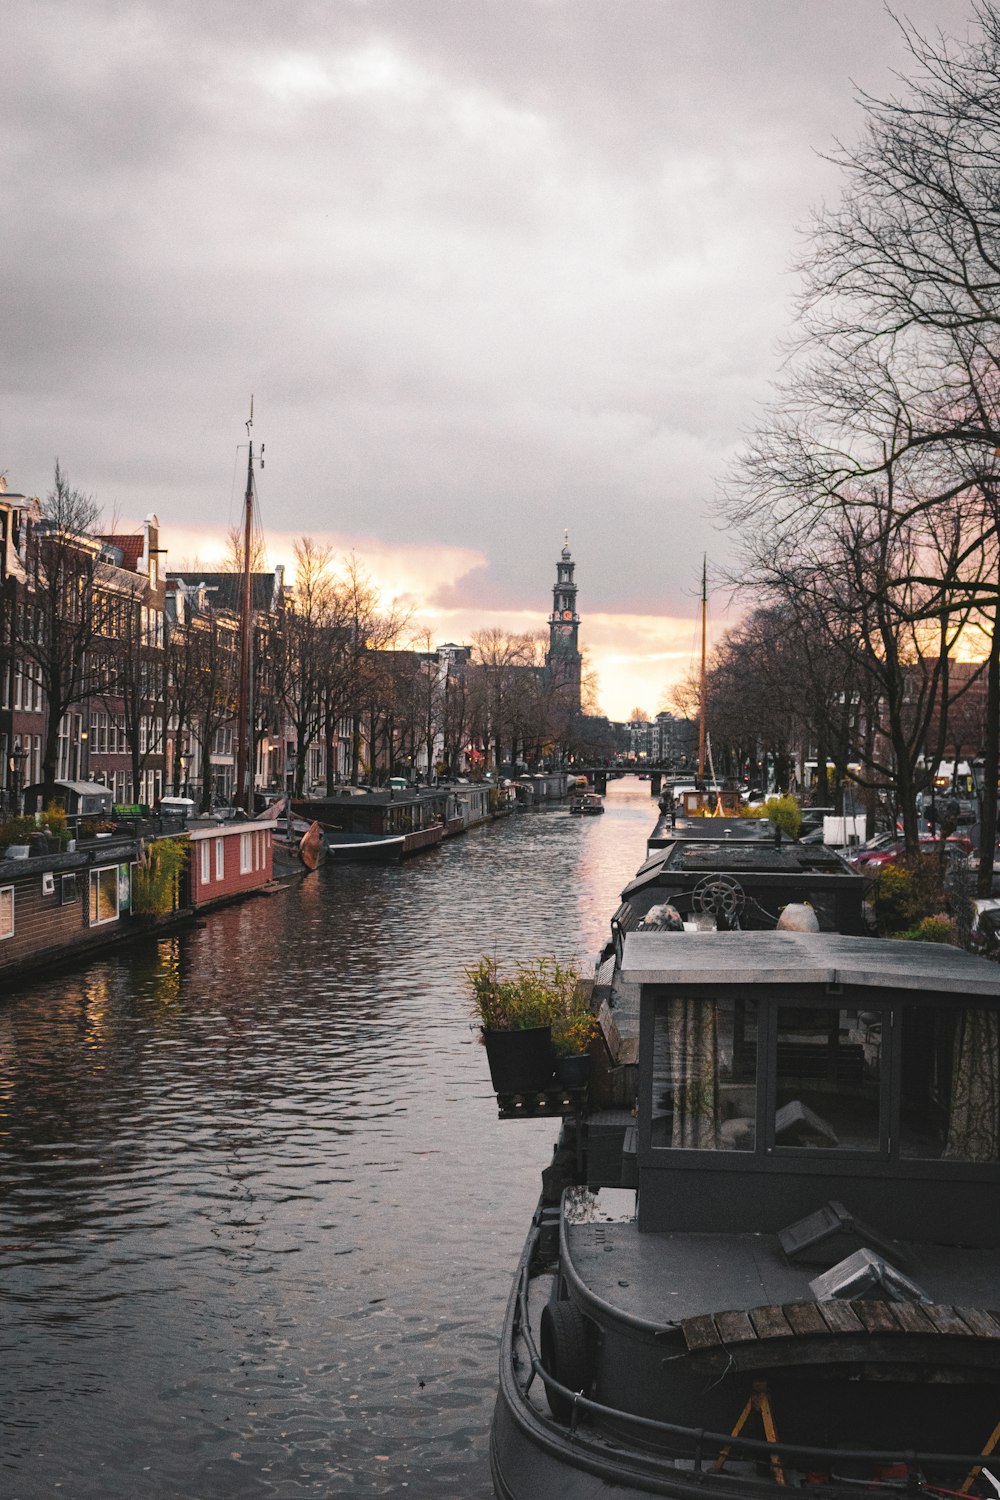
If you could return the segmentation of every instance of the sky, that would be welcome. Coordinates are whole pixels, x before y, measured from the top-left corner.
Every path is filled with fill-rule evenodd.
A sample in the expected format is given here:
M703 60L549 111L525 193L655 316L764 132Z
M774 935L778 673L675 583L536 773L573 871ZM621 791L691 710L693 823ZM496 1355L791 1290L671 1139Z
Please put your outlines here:
M257 500L272 562L292 567L292 540L306 534L356 558L437 642L466 640L479 627L544 630L565 529L576 565L581 644L597 676L600 710L619 720L638 705L653 715L694 662L701 558L721 572L734 550L711 507L720 481L768 397L794 310L796 262L812 208L838 197L840 174L822 155L861 131L856 89L892 93L894 70L913 71L898 25L877 0L259 0L113 0L9 0L4 9L0 466L12 491L45 495L55 462L125 530L156 511L170 567L216 560L241 508L249 395L254 394L254 443L266 447ZM897 0L893 8L923 31L966 36L973 0ZM727 623L722 593L709 606L713 633Z

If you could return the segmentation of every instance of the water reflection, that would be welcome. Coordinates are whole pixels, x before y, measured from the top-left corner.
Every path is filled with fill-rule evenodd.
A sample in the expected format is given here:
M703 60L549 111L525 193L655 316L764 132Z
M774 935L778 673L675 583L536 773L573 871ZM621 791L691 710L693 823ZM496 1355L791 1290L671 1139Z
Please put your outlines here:
M554 1131L552 1122L499 1123L462 988L463 969L483 951L591 962L623 886L638 866L654 815L647 782L613 783L605 817L581 820L561 811L535 812L451 842L399 869L329 868L284 894L214 914L201 929L119 953L76 976L40 980L0 1006L0 1253L3 1444L0 1491L15 1500L50 1494L246 1497L341 1494L488 1497L487 1451L501 1314Z

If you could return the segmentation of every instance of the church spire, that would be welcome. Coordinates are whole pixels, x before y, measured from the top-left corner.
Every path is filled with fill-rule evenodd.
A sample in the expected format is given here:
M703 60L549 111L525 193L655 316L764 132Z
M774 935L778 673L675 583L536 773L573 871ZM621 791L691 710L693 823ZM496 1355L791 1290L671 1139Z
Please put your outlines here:
M560 558L556 565L556 580L553 590L553 605L549 620L549 648L546 659L546 664L552 678L572 690L579 709L582 662L578 640L580 620L576 605L577 586L574 580L575 564L569 551L568 528L564 533L564 544Z

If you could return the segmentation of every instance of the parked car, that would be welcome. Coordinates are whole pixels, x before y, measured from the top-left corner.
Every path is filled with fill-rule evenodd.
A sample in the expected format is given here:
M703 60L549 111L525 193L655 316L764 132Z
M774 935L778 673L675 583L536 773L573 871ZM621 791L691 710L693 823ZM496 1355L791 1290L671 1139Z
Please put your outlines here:
M973 950L989 957L997 956L1000 952L1000 899L995 897L974 899L974 915L969 934L970 945Z
M860 849L853 851L847 856L850 863L861 872L874 875L882 868L899 863L906 855L906 843L901 837L881 835L883 842L871 841ZM966 835L953 834L944 841L944 855L947 866L952 868L966 864L973 845ZM922 855L939 856L942 851L942 841L929 834L922 834L919 838L919 851Z

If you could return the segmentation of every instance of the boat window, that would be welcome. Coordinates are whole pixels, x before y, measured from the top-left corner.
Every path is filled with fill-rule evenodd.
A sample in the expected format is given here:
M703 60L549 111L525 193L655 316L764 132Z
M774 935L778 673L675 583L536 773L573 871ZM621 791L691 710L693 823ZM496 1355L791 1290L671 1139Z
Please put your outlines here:
M906 1008L902 1021L902 1060L900 1152L903 1157L978 1162L1000 1161L1000 1013L987 1007L918 1005Z
M659 1003L654 1016L652 1146L662 1148L708 1150L754 1150L755 1140L757 1057L757 1002L729 999L718 1001L672 997Z
M799 1149L834 1149L874 1152L880 1147L880 1108L882 1012L782 1006L777 1011L776 1052L776 1084L773 1122L775 1147Z

